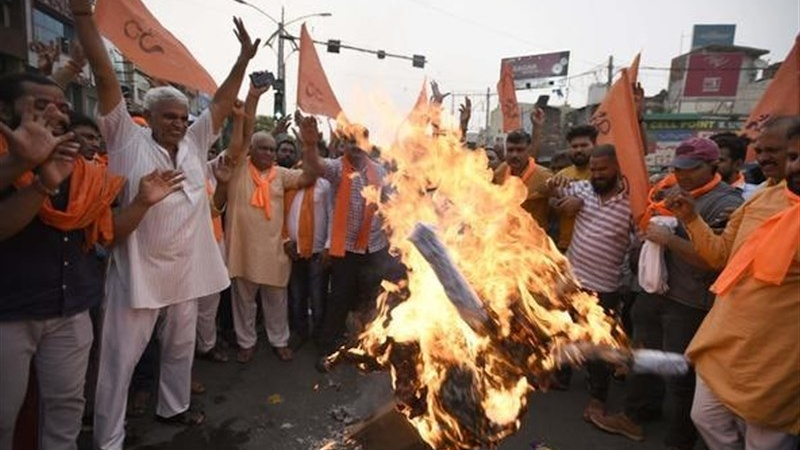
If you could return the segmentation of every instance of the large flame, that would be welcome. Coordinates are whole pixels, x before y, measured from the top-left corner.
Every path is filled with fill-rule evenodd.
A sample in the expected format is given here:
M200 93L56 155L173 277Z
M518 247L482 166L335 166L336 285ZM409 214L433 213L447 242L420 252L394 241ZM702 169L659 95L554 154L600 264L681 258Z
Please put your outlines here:
M346 353L360 360L362 368L390 370L399 406L426 442L436 449L465 449L491 446L518 429L530 392L540 388L557 364L553 353L562 343L579 341L613 347L624 346L624 337L615 324L608 319L594 297L579 290L568 263L533 219L520 206L527 194L524 185L515 177L501 186L494 185L485 154L464 149L455 130L445 127L432 134L429 125L411 120L400 129L396 142L382 155L395 170L388 177L393 191L389 200L379 205L394 250L408 269L408 279L399 286L384 282L384 290L377 301L377 317L368 324L357 345ZM484 305L492 323L483 333L469 326L461 317L430 266L408 238L417 223L431 224L453 260ZM378 201L377 191L366 193L369 201Z

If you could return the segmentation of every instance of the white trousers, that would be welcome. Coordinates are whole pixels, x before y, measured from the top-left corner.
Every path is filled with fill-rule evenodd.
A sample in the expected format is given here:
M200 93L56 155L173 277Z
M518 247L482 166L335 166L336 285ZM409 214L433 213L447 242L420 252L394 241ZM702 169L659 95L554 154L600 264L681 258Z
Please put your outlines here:
M216 345L217 333L216 318L220 300L220 293L216 293L197 299L198 306L197 327L197 340L196 347L198 352L202 353L206 353L213 349Z
M691 413L691 417L699 433L710 450L796 450L800 437L758 426L754 424L745 422L742 418L736 415L721 402L701 379L698 375Z
M157 309L134 309L125 304L117 283L109 283L109 291L104 313L98 377L95 406L94 431L95 447L104 450L109 449L122 450L125 434L124 425L129 387L134 369L149 341L160 315L162 320L157 331L160 347L160 364L157 415L164 417L171 417L188 410L191 398L191 371L194 353L197 316L197 300L190 300Z
M232 297L234 326L239 346L246 349L252 348L256 344L257 338L255 323L257 311L256 294L260 293L261 301L264 317L264 322L269 342L274 347L287 347L290 334L288 319L288 310L287 289L283 287L278 287L256 284L238 276L234 281L232 289Z
M38 380L40 413L39 418L39 448L61 450L77 450L77 440L80 432L84 403L84 385L92 338L92 326L88 311L64 318L11 322L0 322L0 450L11 450L15 424L27 390L30 364L34 360Z

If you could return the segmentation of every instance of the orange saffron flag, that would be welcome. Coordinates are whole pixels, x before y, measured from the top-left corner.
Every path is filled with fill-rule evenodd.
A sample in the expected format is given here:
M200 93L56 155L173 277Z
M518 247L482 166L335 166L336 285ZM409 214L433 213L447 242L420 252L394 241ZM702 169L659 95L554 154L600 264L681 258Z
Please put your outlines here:
M429 120L429 103L427 89L427 80L425 77L422 86L412 110L408 115L406 119L409 123L419 126L425 125Z
M763 124L772 117L788 115L796 116L800 114L800 35L798 35L792 48L772 80L758 103L750 113L742 131L745 135L754 140L758 135ZM748 150L747 161L752 161L756 158L752 145Z
M646 224L641 223L648 205L649 180L645 162L645 151L643 147L633 90L633 84L628 69L622 69L621 75L613 85L592 117L592 122L598 130L598 144L611 144L615 146L622 174L626 178L634 222L639 224L641 229L646 229ZM630 66L638 71L639 54Z
M314 47L314 43L307 31L304 23L301 30L297 94L297 106L307 113L321 115L336 119L342 111L342 109L331 88Z
M517 101L513 77L513 70L510 64L506 63L501 63L501 75L500 80L497 85L497 88L502 116L503 122L503 131L507 133L518 129L522 128L522 125L519 108Z
M123 55L151 76L186 86L208 94L216 93L217 85L213 79L179 40L163 27L140 0L97 0L95 15L100 32L122 51Z

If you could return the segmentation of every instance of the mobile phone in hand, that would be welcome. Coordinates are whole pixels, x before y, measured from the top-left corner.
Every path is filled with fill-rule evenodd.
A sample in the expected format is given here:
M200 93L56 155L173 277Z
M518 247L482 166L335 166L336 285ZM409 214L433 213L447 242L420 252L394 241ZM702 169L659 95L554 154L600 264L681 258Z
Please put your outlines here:
M274 74L268 71L257 71L250 74L250 78L252 83L254 87L258 88L269 87L273 86L275 82Z

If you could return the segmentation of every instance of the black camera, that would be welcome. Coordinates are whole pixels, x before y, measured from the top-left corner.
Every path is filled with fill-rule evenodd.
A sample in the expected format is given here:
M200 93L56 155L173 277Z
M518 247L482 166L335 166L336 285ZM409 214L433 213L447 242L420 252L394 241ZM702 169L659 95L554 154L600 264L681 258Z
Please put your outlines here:
M268 71L258 71L250 74L250 78L252 83L254 87L258 88L269 87L273 86L276 80L274 74Z

